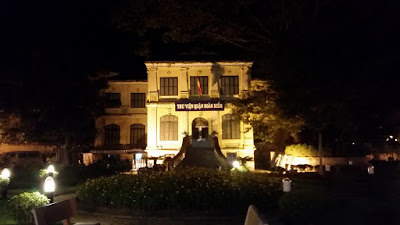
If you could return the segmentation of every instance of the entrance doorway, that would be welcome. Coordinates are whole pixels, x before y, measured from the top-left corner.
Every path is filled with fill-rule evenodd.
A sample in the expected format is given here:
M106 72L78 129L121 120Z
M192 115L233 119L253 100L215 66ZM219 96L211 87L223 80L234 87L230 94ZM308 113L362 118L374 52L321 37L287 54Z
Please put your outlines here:
M192 123L192 139L204 140L205 139L208 137L208 121L205 119L201 117L197 117L199 118L195 118Z

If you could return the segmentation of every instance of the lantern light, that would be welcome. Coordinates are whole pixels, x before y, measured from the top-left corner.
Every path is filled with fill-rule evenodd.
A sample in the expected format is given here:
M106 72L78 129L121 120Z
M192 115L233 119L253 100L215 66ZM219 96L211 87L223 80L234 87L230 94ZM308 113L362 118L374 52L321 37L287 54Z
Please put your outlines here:
M47 169L46 170L47 175L48 174L52 173L53 175L55 173L55 169L53 165L49 165Z
M49 176L45 179L44 186L44 192L49 193L51 193L55 191L55 182L53 177Z
M9 169L8 168L4 168L2 171L1 176L4 178L9 178L11 174Z

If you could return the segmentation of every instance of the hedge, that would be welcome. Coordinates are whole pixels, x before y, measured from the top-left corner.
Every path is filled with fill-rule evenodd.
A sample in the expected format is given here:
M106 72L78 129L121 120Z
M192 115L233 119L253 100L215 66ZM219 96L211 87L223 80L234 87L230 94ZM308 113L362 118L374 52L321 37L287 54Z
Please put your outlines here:
M195 168L179 171L171 171L167 173L157 173L155 172L136 175L117 175L110 177L105 177L89 180L78 188L77 193L78 198L84 203L89 205L105 207L126 208L145 210L163 210L167 209L192 210L233 209L244 208L251 204L266 206L276 203L281 194L281 184L279 179L270 177L265 174L239 173L232 173L228 171L219 171L204 169Z

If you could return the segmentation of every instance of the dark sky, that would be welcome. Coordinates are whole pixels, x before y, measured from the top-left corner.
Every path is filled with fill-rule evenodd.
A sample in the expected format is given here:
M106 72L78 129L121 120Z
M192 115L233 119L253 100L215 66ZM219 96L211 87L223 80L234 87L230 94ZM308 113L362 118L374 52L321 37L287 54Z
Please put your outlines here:
M145 79L145 69L143 65L145 58L136 56L135 53L138 48L138 40L134 34L119 30L111 21L112 11L119 7L119 1L56 1L0 0L0 29L2 34L0 38L0 76L6 77L25 76L40 76L40 74L54 74L77 67L88 73L95 71L115 71L127 77L134 79ZM352 61L357 58L361 61L365 59L366 64L370 64L371 60L366 57L374 57L377 66L375 73L381 72L383 76L397 80L399 70L395 65L400 63L398 55L400 38L398 30L400 25L396 1L382 1L377 10L366 3L360 4L363 1L354 1L354 5L359 3L360 11L354 10L358 5L349 7L350 13L359 18L359 26L348 31L347 34L357 33L343 44L354 50L348 54ZM185 44L163 44L160 35L155 34L149 37L154 45L152 49L154 54L150 60L156 60L191 59L191 54L208 54L208 58L218 58L224 52L223 58L234 55L235 50L234 46L214 48L195 43ZM333 20L333 24L345 24L347 21ZM355 52L359 55L351 55Z
M122 33L116 27L111 25L109 17L113 1L75 1L24 1L2 0L0 4L0 29L2 33L0 40L1 57L0 72L2 76L14 76L22 73L34 76L46 70L65 70L73 65L78 64L91 72L95 70L116 71L123 74L128 74L144 78L143 58L134 56L136 41L129 33Z
M9 83L16 84L21 81L26 83L33 82L32 89L46 89L55 82L82 77L97 72L117 72L121 74L121 79L146 79L145 60L171 60L184 59L189 60L203 57L204 60L225 59L252 59L232 45L213 45L204 40L181 44L170 42L166 44L162 40L161 34L156 31L145 37L152 45L150 58L136 56L141 41L134 32L119 29L112 23L113 13L122 9L119 0L77 1L66 1L0 0L0 85ZM348 8L327 9L324 19L327 27L322 26L324 34L321 46L325 49L324 56L328 59L324 63L335 66L343 63L342 67L350 70L338 75L337 68L332 68L332 77L327 76L309 77L309 83L304 79L296 77L300 81L293 82L295 86L308 85L337 100L340 90L345 99L354 92L363 99L355 99L361 107L378 114L383 111L397 112L400 108L400 103L398 91L400 74L399 65L400 35L399 0L378 0L336 0ZM223 9L226 2L221 0L220 9L229 17L230 13ZM309 48L299 50L297 57L301 59L303 52L308 53ZM259 73L261 62L256 60L254 71ZM71 88L65 84L66 95ZM0 95L6 91L0 88ZM329 71L330 67L320 66ZM58 92L57 87L50 91ZM324 89L324 85L332 89ZM225 21L228 27L230 21Z

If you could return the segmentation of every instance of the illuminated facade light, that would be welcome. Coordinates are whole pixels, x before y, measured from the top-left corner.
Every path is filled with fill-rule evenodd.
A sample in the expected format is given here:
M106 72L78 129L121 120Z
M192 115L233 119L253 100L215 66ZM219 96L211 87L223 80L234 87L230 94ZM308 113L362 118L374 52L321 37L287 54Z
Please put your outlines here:
M238 161L234 161L232 164L234 168L239 168L240 167L240 163Z

